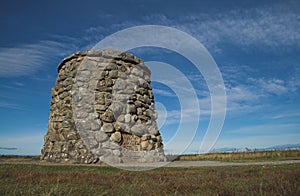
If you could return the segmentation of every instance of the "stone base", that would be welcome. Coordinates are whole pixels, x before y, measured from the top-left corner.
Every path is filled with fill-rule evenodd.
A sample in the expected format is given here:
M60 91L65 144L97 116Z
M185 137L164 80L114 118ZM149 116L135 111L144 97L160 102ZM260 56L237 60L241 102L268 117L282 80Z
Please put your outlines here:
M125 149L122 152L122 156L121 158L123 163L148 163L161 162L165 162L166 160L166 158L163 153L158 150L144 151L129 151Z

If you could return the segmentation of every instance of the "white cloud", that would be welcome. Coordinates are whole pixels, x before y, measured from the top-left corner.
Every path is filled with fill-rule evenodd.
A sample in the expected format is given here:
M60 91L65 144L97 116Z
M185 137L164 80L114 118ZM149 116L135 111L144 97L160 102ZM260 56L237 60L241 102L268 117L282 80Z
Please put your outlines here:
M99 32L101 35L101 39L104 36L122 29L138 25L153 24L171 26L184 31L194 36L199 40L211 51L215 53L222 52L221 44L233 44L245 50L251 46L262 48L267 52L272 52L285 51L291 46L299 46L300 40L300 35L299 31L300 27L300 16L297 12L292 12L288 4L280 3L282 4L274 4L266 6L262 6L246 9L233 9L229 11L217 12L213 14L199 13L185 13L172 18L162 14L156 14L148 15L142 18L138 22L132 21L126 21L121 24L112 24L108 27L101 26L97 27L92 27L86 31L90 36L99 38Z
M252 46L260 50L267 52L273 52L284 51L292 46L299 46L300 40L300 32L299 34L300 25L299 21L300 17L297 13L291 12L282 12L283 4L274 4L270 7L258 7L247 9L234 9L229 12L222 12L216 13L212 16L207 14L185 13L185 16L177 16L181 18L169 18L165 15L159 14L148 15L141 19L142 22L132 22L128 21L122 24L114 24L109 27L95 27L91 28L87 31L91 36L106 33L114 32L124 28L142 24L153 24L153 20L158 24L176 27L194 36L213 52L220 52L223 44L231 44L246 50ZM223 74L225 80L228 103L227 110L231 115L234 112L242 113L252 112L262 108L265 103L260 101L271 96L281 96L300 86L298 78L288 81L282 79L274 78L270 79L264 78L249 79L249 73L254 71L248 66L242 65L237 67L235 66L227 67ZM209 92L202 87L196 87L196 92L200 98L199 101L202 115L209 116L211 108ZM180 111L172 111L173 122L179 119ZM171 96L171 94L161 91L157 91L157 93L166 96ZM195 81L202 80L202 78L188 77ZM187 93L191 89L179 89ZM192 114L192 110L188 111ZM187 112L184 116L188 116Z
M10 102L4 101L5 100L0 100L0 108L5 108L12 109L21 110L24 108L18 104Z
M297 77L297 73L295 73L295 77L288 77L286 80L277 78L255 78L251 77L255 71L248 66L244 65L242 66L230 66L223 69L222 73L226 87L227 105L226 111L229 118L255 112L263 110L269 107L274 97L287 97L296 90L299 89ZM200 107L200 120L208 120L211 114L211 98L208 89L204 86L205 82L202 77L198 77L192 74L186 76L195 84L200 84L194 87L197 94ZM164 117L168 114L168 119L167 124L175 124L179 123L180 117L188 118L190 122L196 120L193 116L198 112L194 105L190 105L188 110L183 111L177 110L168 111ZM191 89L184 88L182 89L177 85L180 91L181 91L188 95ZM223 107L216 105L215 113L221 112ZM161 91L158 93L171 96L168 92ZM185 102L188 102L188 97L184 97ZM177 80L170 83L178 82L180 84ZM270 119L269 113L267 118Z
M154 89L153 90L154 94L157 95L168 97L176 97L175 94L174 94L169 91L156 88Z
M287 85L290 91L294 92L298 90L299 88L300 90L300 81L299 76L300 78L300 68L298 65L293 71L294 75L288 80L290 81L287 81Z
M235 9L230 12L226 12L217 13L212 17L208 15L201 15L189 14L183 19L182 24L178 24L174 21L169 21L167 22L195 36L201 41L210 49L216 52L220 51L220 47L217 45L224 43L236 45L244 49L250 46L255 46L261 48L266 46L269 51L284 51L287 47L295 45L299 46L300 40L300 36L299 32L300 26L299 22L300 18L299 14L288 12L283 12L278 8L282 5L274 5L271 7L260 7L242 10Z
M270 94L281 95L282 95L288 92L289 90L286 84L286 82L280 79L276 79L274 78L268 79L260 78L258 79L250 78L248 79L254 83L254 85L255 85L263 91Z
M30 44L26 44L8 48L9 47L0 47L0 77L7 77L24 75L28 75L33 73L42 68L51 57L64 56L69 55L74 48L73 44L60 42L56 41L51 41L40 41L36 43Z
M248 83L247 85L239 84L232 86L229 85L226 89L227 94L228 106L227 111L238 111L239 113L256 111L258 109L262 109L263 107L268 105L268 101L270 97L279 96L287 96L291 91L286 84L285 80L276 79L272 78L272 79L259 78L255 79L250 77L249 79L245 79Z
M285 112L280 112L280 114L274 115L269 118L273 119L282 119L287 118L300 117L300 112L288 111L283 111Z
M201 112L200 115L204 115L200 109L196 107L195 108L195 104L187 104L184 110L181 108L177 110L171 109L167 111L166 111L159 109L157 110L158 114L159 121L161 121L165 123L164 125L176 124L183 123L187 123L196 122L200 119L198 119L199 115L199 112ZM195 102L195 100L187 99L184 101L191 101L191 103Z
M227 101L227 111L229 115L236 113L240 115L244 113L247 113L263 109L263 108L268 107L273 98L280 98L289 97L293 94L298 90L300 86L299 79L299 72L297 67L292 75L293 76L279 78L271 77L259 77L253 78L258 73L250 67L246 65L227 65L222 67L221 71L224 81L226 87ZM210 99L206 98L201 101L206 101L203 105L207 105Z
M15 85L21 87L25 86L25 84L21 82L15 82Z
M291 91L286 84L290 82L284 82L284 80L272 78L271 79L259 78L247 78L250 76L242 71L246 68L243 66L230 69L230 73L234 72L233 76L225 71L224 78L226 85L227 107L227 115L230 117L243 114L251 113L262 109L268 106L268 99L272 96L282 96ZM190 104L188 108L184 111L178 110L170 110L163 114L163 118L168 117L168 121L165 122L168 124L174 124L179 123L180 118L187 118L191 122L197 119L193 116L195 116L199 110L195 105ZM200 86L195 87L199 89L193 89L197 92L199 105L200 109L201 120L206 120L210 117L211 113L211 98L208 90L201 85ZM218 113L222 112L222 105L216 104L214 113ZM162 95L175 97L175 94L169 94L168 92L160 90L158 93ZM192 75L187 78L193 78L194 82L202 81L203 84L203 79L199 78L198 79ZM178 89L188 95L191 89L181 89L179 85ZM184 97L184 100L179 101L190 102L189 97ZM215 97L217 100L222 98ZM243 81L240 80L243 78Z
M237 86L229 87L225 90L227 90L227 97L229 101L236 102L243 102L247 101L249 102L254 101L260 98L261 95L252 91L251 88L250 88L245 85L239 85Z

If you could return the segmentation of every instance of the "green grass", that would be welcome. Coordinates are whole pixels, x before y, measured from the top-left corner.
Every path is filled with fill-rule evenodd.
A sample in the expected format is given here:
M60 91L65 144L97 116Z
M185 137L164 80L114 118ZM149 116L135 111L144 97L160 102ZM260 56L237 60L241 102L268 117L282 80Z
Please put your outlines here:
M139 172L127 171L109 167L68 165L64 166L29 165L15 164L17 165L3 164L0 167L0 195L299 195L300 191L300 164L253 166L238 166L191 168L161 168L149 171Z

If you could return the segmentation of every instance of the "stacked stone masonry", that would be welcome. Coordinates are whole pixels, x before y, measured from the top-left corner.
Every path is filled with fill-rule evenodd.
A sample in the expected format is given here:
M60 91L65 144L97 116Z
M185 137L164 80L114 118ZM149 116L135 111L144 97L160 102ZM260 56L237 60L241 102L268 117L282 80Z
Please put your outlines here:
M46 161L57 162L92 163L96 163L103 161L112 163L133 162L150 162L165 161L163 150L162 138L159 132L156 121L157 115L155 109L153 92L150 83L150 71L143 62L142 60L128 53L110 50L87 50L89 51L78 52L64 59L60 64L58 68L58 76L55 87L52 90L52 96L49 121L48 126L48 130L44 138L44 144L41 159Z

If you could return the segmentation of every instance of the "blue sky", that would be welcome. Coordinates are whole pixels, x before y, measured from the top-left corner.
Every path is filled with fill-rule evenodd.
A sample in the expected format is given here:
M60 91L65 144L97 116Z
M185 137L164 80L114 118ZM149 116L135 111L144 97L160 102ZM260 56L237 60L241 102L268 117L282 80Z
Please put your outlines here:
M91 48L102 39L117 31L138 25L164 25L176 28L189 34L199 40L208 50L217 64L223 76L227 95L227 113L223 128L214 148L231 147L261 148L275 145L300 143L300 22L300 3L296 1L225 1L103 1L51 1L47 2L33 1L12 1L2 2L0 10L0 92L0 154L39 154L43 143L43 137L46 132L51 96L51 89L55 84L57 73L57 66L64 57L77 51ZM209 92L204 79L187 59L173 52L157 48L140 48L130 51L145 61L159 61L168 63L175 67L188 77L197 93L201 114L199 130L186 152L197 152L209 121L211 106ZM166 143L171 138L178 126L178 120L182 116L194 121L195 106L191 105L189 111L181 112L178 99L170 87L156 82L152 82L160 116L165 118L165 123L160 129ZM6 150L6 146L18 150ZM176 149L167 149L171 152L176 152ZM178 140L178 148L182 147ZM174 78L174 82L181 83Z

